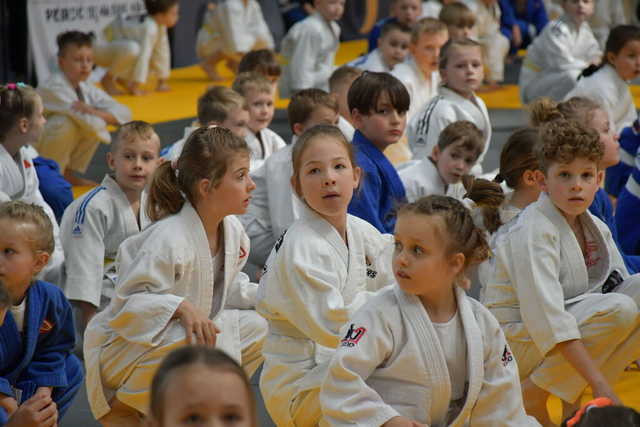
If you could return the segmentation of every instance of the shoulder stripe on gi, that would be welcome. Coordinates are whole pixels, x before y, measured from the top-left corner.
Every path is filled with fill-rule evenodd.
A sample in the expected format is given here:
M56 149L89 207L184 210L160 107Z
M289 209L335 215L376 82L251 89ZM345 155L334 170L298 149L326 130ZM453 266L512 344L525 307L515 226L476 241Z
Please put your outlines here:
M432 114L436 106L443 97L442 95L436 95L427 106L423 114L418 123L416 130L416 135L423 134L427 135L430 119Z
M75 224L80 225L84 223L85 216L86 212L86 208L92 198L96 196L101 190L106 190L106 186L98 186L89 192L84 199L76 212L75 219Z

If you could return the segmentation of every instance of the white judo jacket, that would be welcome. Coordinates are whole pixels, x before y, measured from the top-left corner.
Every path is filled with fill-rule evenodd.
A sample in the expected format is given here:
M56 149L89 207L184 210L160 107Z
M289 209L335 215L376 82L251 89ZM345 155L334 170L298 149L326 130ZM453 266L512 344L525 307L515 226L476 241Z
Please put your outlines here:
M450 196L462 201L466 191L462 183L450 184L446 184L440 175L434 162L428 157L419 160L415 160L407 162L398 168L398 173L404 185L407 201L411 203L422 197L434 194Z

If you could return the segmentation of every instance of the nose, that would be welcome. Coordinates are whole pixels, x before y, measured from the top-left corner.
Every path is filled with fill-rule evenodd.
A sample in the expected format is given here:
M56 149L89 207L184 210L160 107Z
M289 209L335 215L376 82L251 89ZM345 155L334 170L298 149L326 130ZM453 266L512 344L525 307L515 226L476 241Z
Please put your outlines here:
M330 186L335 185L336 181L335 177L335 173L330 169L330 170L326 172L323 181L323 185L328 186Z
M398 252L395 257L395 261L398 266L405 267L408 265L407 258L405 255L405 251L403 250L399 252Z
M248 180L247 185L247 190L248 192L252 192L256 187L256 185L254 181L252 179L250 175L247 176Z

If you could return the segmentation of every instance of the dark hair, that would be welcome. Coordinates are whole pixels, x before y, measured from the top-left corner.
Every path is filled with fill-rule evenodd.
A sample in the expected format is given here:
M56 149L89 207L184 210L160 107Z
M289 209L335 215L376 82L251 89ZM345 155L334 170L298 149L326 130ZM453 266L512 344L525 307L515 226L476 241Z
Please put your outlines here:
M25 118L29 119L34 115L36 99L39 96L33 87L20 83L12 83L5 85L0 85L0 141L4 140L8 132L17 124L18 120Z
M179 0L144 0L145 7L148 14L152 16L161 13L166 13L170 8L179 3Z
M329 79L329 86L330 92L335 92L338 86L348 81L351 83L358 77L362 74L362 70L356 67L344 65L336 69L331 75Z
M365 71L353 82L348 92L347 99L350 112L357 108L360 114L367 115L371 114L377 107L378 100L383 93L387 94L390 102L394 109L399 113L404 113L408 111L410 103L410 96L404 84L395 77L388 73L378 72L371 72Z
M232 110L244 107L245 103L244 97L234 90L224 86L212 86L205 93L198 98L197 105L197 113L198 121L201 126L206 126L212 123L220 124L227 119L228 115Z
M150 414L155 420L162 422L164 413L163 409L165 405L164 396L174 376L184 368L195 365L200 364L210 369L227 372L237 375L242 380L250 405L251 426L257 427L255 402L249 381L244 371L237 362L221 350L209 348L204 346L195 346L189 345L177 349L171 352L165 357L154 375L151 386L150 401Z
M565 101L557 102L547 97L543 97L537 99L530 104L528 108L532 126L537 127L543 124L561 118L575 120L584 126L589 127L592 117L593 112L602 108L599 104L589 98L581 97L573 97Z
M440 134L438 138L437 146L441 151L450 145L457 143L461 143L461 147L465 150L473 152L477 160L484 148L484 137L482 131L472 122L462 120L462 121L453 122L446 126Z
M4 282L0 279L0 309L5 309L9 308L12 304L12 302L11 297L7 288Z
M34 229L34 233L27 237L34 252L41 251L48 253L50 255L54 252L55 244L53 232L53 226L51 220L43 208L35 204L31 204L20 201L9 201L0 204L0 219L7 219L19 223L32 225Z
M613 65L609 62L608 55L609 53L618 54L629 41L640 41L640 27L633 25L619 25L610 30L605 46L603 54L603 58L600 65L591 65L584 70L581 74L582 77L587 77L593 74L606 64Z
M314 88L300 90L292 96L287 109L289 123L292 130L295 123L305 123L310 117L315 109L321 106L332 110L338 113L338 104L336 98L323 90Z
M539 141L539 133L537 129L533 128L524 128L516 131L509 137L501 152L499 164L500 168L495 180L498 183L505 181L510 188L515 189L520 185L523 173L528 170L539 170L539 163L535 153L535 148Z
M505 195L500 185L495 182L480 178L476 178L471 175L465 175L462 179L463 184L467 192L464 197L473 200L482 213L484 226L490 233L494 233L502 224L499 212L499 208L505 200Z
M481 50L481 44L476 41L471 39L466 38L464 39L456 39L458 40L449 39L443 46L440 52L439 65L439 69L445 69L447 65L452 50L457 47L476 47Z
M111 142L109 150L111 153L115 153L118 149L123 141L140 140L148 140L154 138L156 138L158 142L158 153L159 155L160 143L159 137L151 125L147 122L139 120L134 120L124 124L119 128L116 136Z
M398 212L398 217L408 213L424 215L438 215L444 220L445 228L445 238L448 243L448 249L450 253L463 253L465 257L465 269L481 263L489 257L490 249L482 231L476 227L469 211L461 202L451 197L439 195L431 195L421 198L414 202L401 206Z
M633 408L622 406L605 406L603 407L594 407L590 408L581 416L579 420L573 427L599 427L604 426L627 427L640 427L640 414ZM561 427L566 427L568 420L573 418L575 414L562 422Z
M597 164L601 161L604 153L604 148L600 140L599 135L595 130L586 127L574 120L558 119L544 124L540 128L540 142L536 147L536 154L542 171L546 173L552 163L559 163L566 164L571 162L577 158L584 158Z
M476 22L476 17L471 9L466 4L455 1L457 2L450 3L443 6L439 14L439 20L449 26L458 27L473 27Z
M57 44L58 48L58 56L62 56L65 52L66 47L70 45L74 45L78 47L93 47L93 40L94 36L93 32L86 33L78 31L67 31L59 34L56 39Z
M273 51L268 49L251 50L243 56L238 67L238 73L249 72L256 72L268 77L279 77L281 74L281 68Z
M149 190L147 214L153 221L157 221L169 215L179 212L183 206L186 198L193 205L196 201L196 184L203 179L210 179L212 187L216 187L225 174L230 160L237 154L250 155L250 151L244 139L238 137L226 128L218 127L202 127L192 132L185 143L177 162L165 162L158 167L153 177Z
M390 32L395 30L411 35L412 29L407 25L398 21L394 20L388 20L382 27L380 31L380 38L384 37Z

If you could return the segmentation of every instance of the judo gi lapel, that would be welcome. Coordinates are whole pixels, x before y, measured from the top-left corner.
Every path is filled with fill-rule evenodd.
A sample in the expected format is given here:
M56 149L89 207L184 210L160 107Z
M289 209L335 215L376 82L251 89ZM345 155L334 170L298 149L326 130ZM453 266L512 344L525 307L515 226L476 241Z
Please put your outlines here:
M11 379L15 379L19 373L25 366L29 359L23 353L25 348L21 333L18 331L16 323L10 311L8 311L5 318L4 323L0 329L0 369L3 373L3 376ZM15 349L22 349L16 353Z
M301 205L302 210L301 217L308 221L311 227L318 231L318 234L324 237L337 253L337 259L344 263L345 270L349 270L349 249L347 245L334 227L327 221L310 208L303 202ZM347 218L347 239L349 239L350 230L349 221Z
M26 190L27 186L25 179L24 162L21 148L17 155L17 161L11 156L2 144L0 144L0 166L6 171L5 174L8 175L8 182L3 182L2 185L3 191L6 191L8 195L12 200L16 200L22 198Z
M225 217L223 221L224 239L224 290L221 310L224 306L230 286L233 286L233 282L239 270L238 265L244 265L243 261L249 256L249 248L245 248L241 246L239 236L237 231L234 227L231 218Z
M411 295L401 290L399 286L395 286L394 290L403 314L407 319L407 325L412 328L412 332L416 334L417 342L428 343L419 347L424 351L420 354L424 364L424 373L429 378L430 390L430 408L426 411L429 416L429 425L438 425L446 420L447 413L451 397L451 384L445 357L436 332L426 310L417 296Z
M122 189L110 175L106 175L102 181L101 185L105 187L113 194L119 209L118 210L117 215L122 215L125 228L125 235L130 236L136 234L144 228L147 222L149 222L148 218L144 212L145 208L146 194L143 193L144 197L141 197L140 204L140 226L138 226L138 221L135 215L128 199Z
M399 177L395 168L381 151L358 130L355 131L353 142L354 145L375 164L380 173L384 178L383 182L387 184L393 198L398 201L403 201L406 199L404 187Z

